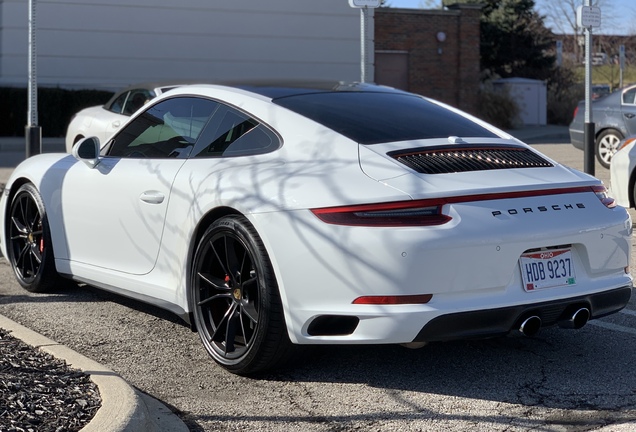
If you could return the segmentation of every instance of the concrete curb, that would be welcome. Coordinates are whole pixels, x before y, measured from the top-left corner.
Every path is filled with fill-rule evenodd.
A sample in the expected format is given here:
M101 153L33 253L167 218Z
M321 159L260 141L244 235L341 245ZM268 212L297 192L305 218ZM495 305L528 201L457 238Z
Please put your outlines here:
M65 361L69 366L81 370L90 375L90 379L98 386L102 400L102 405L92 420L80 431L85 432L135 432L139 431L188 432L187 426L161 402L136 390L117 374L104 366L11 320L0 314L0 328L10 331L12 336L57 358Z

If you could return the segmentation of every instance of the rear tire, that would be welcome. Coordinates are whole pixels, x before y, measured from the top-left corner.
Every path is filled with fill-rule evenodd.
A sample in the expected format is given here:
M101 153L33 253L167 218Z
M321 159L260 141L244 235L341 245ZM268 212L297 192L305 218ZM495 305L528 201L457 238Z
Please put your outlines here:
M618 149L620 143L624 138L620 131L613 129L607 129L600 133L596 141L596 157L598 161L604 168L609 169L612 157Z
M264 246L254 227L242 216L227 216L216 221L206 230L197 247L194 258L191 282L194 322L204 346L212 358L229 372L243 375L250 374L279 366L290 358L295 350L288 337L279 291L271 264Z
M45 208L39 192L33 184L27 183L20 187L11 202L9 213L9 225L7 229L8 241L8 259L13 269L19 284L29 292L47 292L54 288L61 280L55 268L54 255L49 226Z

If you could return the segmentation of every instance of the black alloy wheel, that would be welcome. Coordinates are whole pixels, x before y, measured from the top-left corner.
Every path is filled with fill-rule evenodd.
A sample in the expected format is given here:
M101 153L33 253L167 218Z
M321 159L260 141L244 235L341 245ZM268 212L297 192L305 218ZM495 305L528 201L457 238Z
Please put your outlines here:
M275 367L288 357L293 347L288 337L283 315L279 292L271 265L265 248L254 228L243 216L228 216L214 222L206 231L200 241L194 257L191 286L194 320L204 346L214 360L229 371L238 374L248 374Z
M20 285L27 290L33 292L46 292L53 288L60 279L55 269L53 250L47 217L42 199L34 185L27 183L20 187L11 201L7 231L8 237L8 258Z

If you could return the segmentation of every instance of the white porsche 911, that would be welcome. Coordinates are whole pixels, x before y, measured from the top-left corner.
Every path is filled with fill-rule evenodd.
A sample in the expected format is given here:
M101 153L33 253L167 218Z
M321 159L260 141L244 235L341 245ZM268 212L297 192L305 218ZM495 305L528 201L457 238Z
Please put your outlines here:
M6 186L0 205L1 247L23 288L36 292L54 289L63 277L149 302L175 312L198 331L210 356L229 371L246 374L280 365L302 344L403 344L416 347L434 341L505 335L516 330L531 336L545 326L582 327L586 322L621 310L631 298L632 280L629 271L632 222L625 208L616 206L598 179L561 165L492 126L424 97L381 86L342 83L333 85L207 85L179 87L152 100L103 145L91 136L78 142L70 154L44 154L31 157L16 168Z

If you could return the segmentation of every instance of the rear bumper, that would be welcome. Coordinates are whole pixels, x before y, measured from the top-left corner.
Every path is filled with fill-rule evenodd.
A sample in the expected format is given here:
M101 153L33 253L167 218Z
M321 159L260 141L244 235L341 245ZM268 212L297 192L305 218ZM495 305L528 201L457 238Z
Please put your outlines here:
M625 307L629 301L632 293L632 286L630 285L608 291L576 297L533 304L521 305L494 309L455 313L438 316L427 323L415 338L414 342L428 342L501 336L519 328L521 322L530 316L538 316L541 320L543 328L565 320L573 310L583 307L589 308L593 320L617 312Z
M275 212L251 215L271 258L276 274L290 339L296 344L392 344L413 342L425 327L422 338L436 339L427 335L428 324L439 317L473 311L491 311L506 307L518 312L505 319L496 314L494 330L480 322L482 315L477 315L476 323L453 329L447 337L461 338L465 331L468 337L506 333L510 331L519 315L537 305L580 298L632 285L633 281L625 271L630 261L632 223L628 212L622 207L607 209L594 193L582 193L503 199L451 204L444 210L453 220L441 226L393 228L341 226L323 223L309 211ZM577 284L529 292L524 289L519 258L525 251L566 245L571 248ZM428 303L390 305L353 303L360 296L409 296L433 295ZM452 327L454 318L440 318Z

